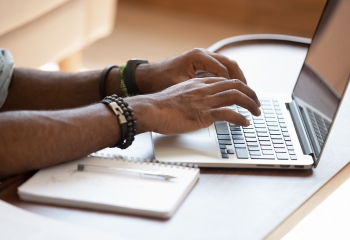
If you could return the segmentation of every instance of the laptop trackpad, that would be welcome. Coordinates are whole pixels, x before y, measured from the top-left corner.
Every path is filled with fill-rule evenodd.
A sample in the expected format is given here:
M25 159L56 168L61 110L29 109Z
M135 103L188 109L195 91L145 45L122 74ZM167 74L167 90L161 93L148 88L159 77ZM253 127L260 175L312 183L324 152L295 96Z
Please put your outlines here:
M220 157L219 149L217 143L215 131L213 126L208 127L200 130L188 133L175 135L165 135L154 133L152 134L153 138L154 147L155 155L156 159L160 160L169 161L181 161L182 157L190 158L211 157L216 158Z

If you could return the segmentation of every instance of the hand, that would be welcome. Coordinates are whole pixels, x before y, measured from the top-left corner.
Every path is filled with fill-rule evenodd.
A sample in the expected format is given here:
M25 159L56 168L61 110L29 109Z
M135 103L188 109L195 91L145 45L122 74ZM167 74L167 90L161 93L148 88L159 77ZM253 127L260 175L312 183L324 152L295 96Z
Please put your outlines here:
M211 78L196 78L170 87L161 92L148 95L140 95L125 99L134 110L138 124L138 133L152 131L164 134L175 134L193 131L210 126L214 121L226 121L247 127L250 123L243 115L223 106L228 106L236 104L247 109L253 114L257 116L261 113L259 108L260 103L254 91L247 86L246 84L239 80L228 80L224 78L213 77Z
M150 64L141 64L136 69L135 76L135 80L140 91L147 94L158 92L178 83L197 77L209 76L213 76L222 77L228 79L238 79L247 84L246 80L241 70L236 62L222 55L210 52L205 49L193 49L171 58L158 62Z

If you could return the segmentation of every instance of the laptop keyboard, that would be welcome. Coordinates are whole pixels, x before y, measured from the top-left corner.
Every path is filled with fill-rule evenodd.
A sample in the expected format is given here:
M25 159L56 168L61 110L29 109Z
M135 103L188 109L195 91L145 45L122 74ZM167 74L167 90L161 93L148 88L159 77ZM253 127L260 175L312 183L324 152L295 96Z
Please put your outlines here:
M229 158L229 154L236 154L237 158L242 159L249 159L288 160L297 160L288 130L277 99L260 99L262 112L261 116L253 116L248 110L236 105L229 107L233 110L238 112L247 118L251 123L249 126L245 127L225 122L214 122L220 149L222 158Z
M325 140L329 131L331 123L325 119L315 112L307 108L307 111L311 121L312 122L312 126L317 137L320 147L322 148Z

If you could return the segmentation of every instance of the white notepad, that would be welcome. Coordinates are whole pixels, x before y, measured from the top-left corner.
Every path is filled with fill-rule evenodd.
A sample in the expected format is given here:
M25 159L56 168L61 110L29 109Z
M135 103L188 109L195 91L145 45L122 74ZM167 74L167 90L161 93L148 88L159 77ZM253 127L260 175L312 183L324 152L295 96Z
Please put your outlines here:
M150 162L136 162L118 158L87 157L79 160L51 167L41 170L26 182L18 188L18 193L21 199L31 201L45 203L110 211L163 218L170 218L193 187L199 178L199 169L195 167L179 165L180 164L173 165L156 163L154 160ZM81 172L77 170L77 164L91 164L109 167L161 172L177 177L173 179L167 180L160 178L149 178L131 174L110 173L86 171Z

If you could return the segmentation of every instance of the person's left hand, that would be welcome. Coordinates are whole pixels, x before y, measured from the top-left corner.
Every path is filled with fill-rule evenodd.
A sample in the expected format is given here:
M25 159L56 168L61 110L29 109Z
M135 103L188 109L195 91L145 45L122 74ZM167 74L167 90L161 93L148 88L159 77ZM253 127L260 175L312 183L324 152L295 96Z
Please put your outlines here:
M213 76L222 77L228 79L237 79L247 84L247 82L241 70L236 62L222 55L211 52L205 49L193 49L171 58L159 62L148 64L141 64L136 68L135 79L138 87L141 93L147 94L161 91L175 84L197 77L204 77L209 75Z

